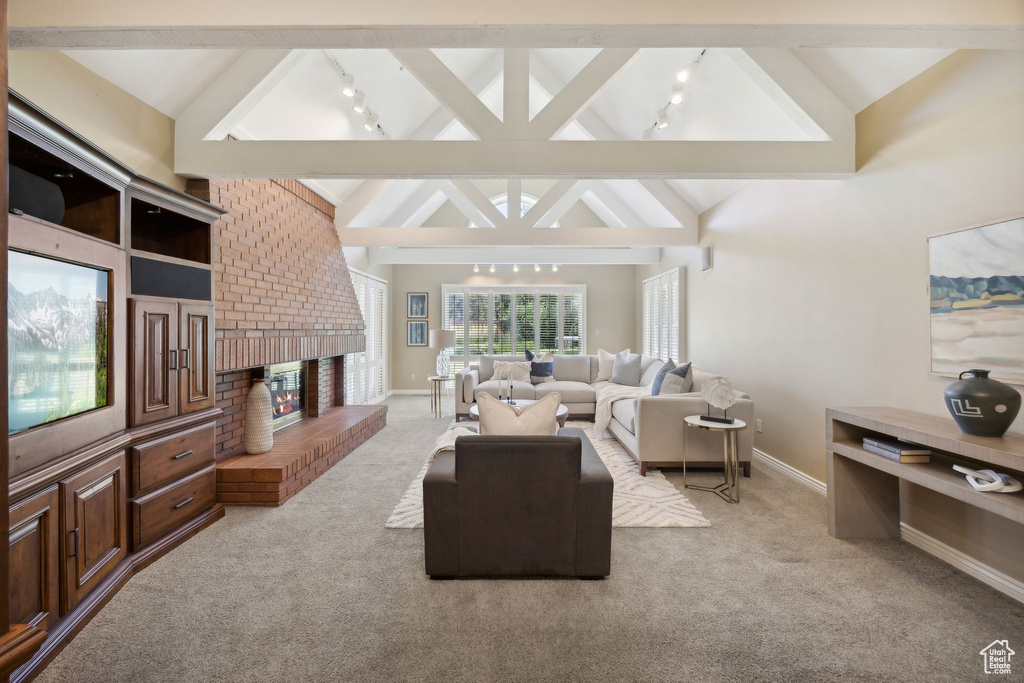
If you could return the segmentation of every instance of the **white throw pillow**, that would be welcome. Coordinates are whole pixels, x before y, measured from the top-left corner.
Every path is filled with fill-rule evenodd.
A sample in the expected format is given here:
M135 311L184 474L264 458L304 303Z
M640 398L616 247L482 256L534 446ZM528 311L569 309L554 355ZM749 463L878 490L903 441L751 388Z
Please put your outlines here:
M535 402L523 405L510 405L493 397L486 393L481 393L478 397L478 407L481 435L557 435L558 427L556 416L560 403L560 394L554 392Z
M658 373L665 364L662 360L654 360L643 374L640 381L640 386L651 386Z
M494 361L494 374L493 379L505 381L511 380L513 382L525 383L529 384L532 381L530 376L532 365L531 361Z
M620 354L606 352L602 349L598 349L599 369L596 382L607 381L611 379L614 364L615 356ZM619 353L628 360L631 356L629 347Z

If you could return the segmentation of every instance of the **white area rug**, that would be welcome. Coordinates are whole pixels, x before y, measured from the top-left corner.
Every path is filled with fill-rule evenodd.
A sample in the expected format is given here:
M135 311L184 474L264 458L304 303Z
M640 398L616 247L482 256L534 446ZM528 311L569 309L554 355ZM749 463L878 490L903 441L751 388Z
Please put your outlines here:
M586 433L614 479L613 512L613 527L676 528L709 527L711 523L657 470L649 470L646 477L640 476L638 464L614 438L594 440L592 428L585 428ZM430 463L426 463L410 485L385 524L385 528L402 529L423 528L422 481Z

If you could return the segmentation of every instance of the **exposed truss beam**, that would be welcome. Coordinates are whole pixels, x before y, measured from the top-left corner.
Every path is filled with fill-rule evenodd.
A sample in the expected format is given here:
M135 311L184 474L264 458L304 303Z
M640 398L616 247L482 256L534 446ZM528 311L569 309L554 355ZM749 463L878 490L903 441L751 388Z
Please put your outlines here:
M503 131L505 139L521 139L527 137L532 127L529 117L529 82L530 52L526 49L504 49L503 54L504 63L503 74Z
M551 227L580 197L582 190L572 191L581 183L575 180L566 179L557 181L545 192L522 218L514 223L522 228L545 227Z
M605 224L615 227L630 227L642 225L642 222L631 207L621 200L618 194L608 188L600 180L590 180L585 185L585 190L581 199Z
M429 49L394 49L390 51L406 69L411 74L474 135L481 140L502 138L502 123L460 79Z
M295 67L302 56L301 52L290 50L250 50L243 53L216 78L179 116L175 122L175 139L189 140L200 139L222 140L236 125L240 123L278 82Z
M450 181L447 185L446 192L451 200L467 218L481 228L486 226L501 227L507 225L508 221L472 181L465 179Z
M477 0L453 0L439 4L410 0L369 3L346 0L313 0L297 3L254 3L250 0L182 0L160 3L125 0L38 0L10 3L10 46L29 49L196 48L566 47L689 47L709 45L724 47L910 47L1015 49L1021 45L1022 8L1019 0L950 0L938 3L931 0L860 0L856 2L825 2L805 0L772 3L771 12L764 11L764 0L709 2L705 0L638 0L616 3L567 0L552 2L481 3Z
M639 184L683 226L697 226L699 221L698 212L664 180L641 179Z
M830 142L667 141L654 144L638 141L288 141L203 141L179 147L175 159L175 172L188 176L276 178L485 178L529 177L540 178L785 178L812 179L849 177L856 170L847 146L838 147Z
M339 202L335 215L335 224L349 226L363 210L382 193L388 184L388 180L373 179L361 183Z
M658 247L613 247L581 249L577 248L545 247L523 247L487 247L372 247L368 248L368 261L374 265L412 265L429 264L462 265L498 263L505 264L518 264L528 270L538 263L546 271L551 264L568 265L652 265L660 262L662 250Z
M438 180L429 180L423 182L382 221L388 224L409 227L418 226L438 209L447 198L446 188L447 182ZM364 219L351 224L355 227L374 227ZM336 225L340 226L344 224L336 221ZM377 181L365 181L368 183Z
M522 201L522 180L519 178L510 178L507 182L507 195L506 200L508 208L517 207L521 207ZM513 210L513 218L517 217Z
M546 229L542 228L522 228L410 227L346 228L339 227L338 232L343 246L408 246L412 247L479 246L643 247L688 246L697 245L697 228L625 228L591 227Z
M529 128L530 138L544 140L553 138L574 120L600 93L609 82L639 54L639 50L606 48L597 54L575 77L561 88L553 98L532 120Z

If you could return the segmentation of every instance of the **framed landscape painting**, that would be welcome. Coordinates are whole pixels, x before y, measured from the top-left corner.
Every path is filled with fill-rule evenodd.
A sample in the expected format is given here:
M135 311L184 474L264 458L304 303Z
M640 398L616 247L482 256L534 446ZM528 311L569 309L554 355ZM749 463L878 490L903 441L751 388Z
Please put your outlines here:
M929 238L931 369L933 373L952 376L971 368L988 369L994 379L1024 385L1024 215L1001 221Z

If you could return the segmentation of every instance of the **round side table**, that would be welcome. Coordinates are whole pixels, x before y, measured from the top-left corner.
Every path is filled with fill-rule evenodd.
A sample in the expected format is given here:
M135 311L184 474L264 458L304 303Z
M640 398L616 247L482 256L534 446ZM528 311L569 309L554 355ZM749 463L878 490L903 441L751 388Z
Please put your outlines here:
M433 416L439 419L442 415L442 393L446 386L447 382L451 380L452 376L428 376L428 380L431 384L431 408Z
M711 487L706 486L690 485L686 483L686 454L684 438L683 477L684 488L713 492L723 499L730 503L739 503L739 471L737 437L738 431L746 427L746 423L736 418L731 424L705 420L699 415L685 417L685 427L723 433L724 451L724 473L725 481L721 484Z

